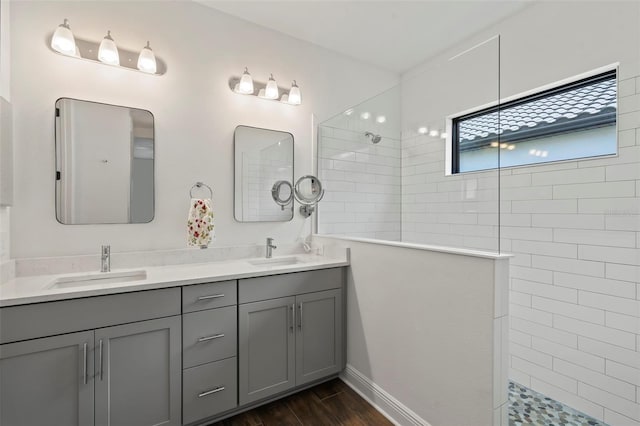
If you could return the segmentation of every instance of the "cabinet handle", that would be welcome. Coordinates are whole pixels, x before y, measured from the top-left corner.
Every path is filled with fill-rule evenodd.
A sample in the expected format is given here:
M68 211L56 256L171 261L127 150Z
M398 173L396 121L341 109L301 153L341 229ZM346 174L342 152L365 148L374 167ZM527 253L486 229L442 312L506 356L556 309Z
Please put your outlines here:
M87 362L88 364L87 348L87 344L86 341L83 345L83 380L84 384L87 384L87 373L88 367Z
M299 310L298 327L301 331L302 329L303 313L302 302L299 305Z
M103 341L104 340L100 339L99 344L99 368L100 372L99 373L99 377L102 382L103 378Z
M221 338L225 336L225 334L221 333L219 334L217 334L205 337L200 337L198 340L198 342L203 342L216 339Z
M200 398L213 394L226 390L224 386L220 386L211 390L200 393L198 396Z
M289 318L290 320L289 327L292 334L294 330L295 318L295 304L292 304L290 307L290 316Z
M213 299L221 298L225 296L224 294L215 294L213 295L201 296L196 299L199 301Z

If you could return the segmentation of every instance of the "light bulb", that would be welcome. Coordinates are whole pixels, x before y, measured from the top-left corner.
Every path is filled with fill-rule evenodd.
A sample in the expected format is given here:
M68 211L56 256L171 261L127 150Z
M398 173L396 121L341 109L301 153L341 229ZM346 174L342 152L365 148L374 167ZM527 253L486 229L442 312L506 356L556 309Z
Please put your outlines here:
M295 80L294 80L291 87L288 98L288 103L294 105L300 105L301 103L301 93L299 88Z
M438 130L434 130L436 129L429 131L429 135L432 137L435 137L439 135L439 134Z
M449 135L445 132L441 132L440 134L440 138L442 139L446 139L448 136Z
M418 128L418 133L421 134L426 134L428 130L428 128L426 127L422 127Z
M150 47L149 41L147 41L147 45L142 49L139 55L137 66L139 70L147 73L154 74L156 73L157 67L155 55Z
M113 65L120 65L119 56L117 47L113 39L110 34L109 30L107 34L103 39L100 45L98 54L98 58L101 62Z
M385 123L386 121L386 117L383 115L381 115L376 117L376 122L379 123Z
M246 66L245 69L238 85L237 86L237 92L244 94L253 94L254 90L253 81L251 76L248 71Z
M278 97L278 87L276 82L272 74L271 74L266 86L264 93L264 98L269 99L277 99Z
M56 51L63 54L71 56L76 56L76 46L75 39L69 25L68 21L69 20L65 18L63 23L59 25L54 33L51 42L51 47Z
M354 110L353 108L350 108L344 111L344 115L345 115L349 116L353 114Z
M360 117L365 120L369 119L371 115L369 112L364 112L362 113L361 113Z

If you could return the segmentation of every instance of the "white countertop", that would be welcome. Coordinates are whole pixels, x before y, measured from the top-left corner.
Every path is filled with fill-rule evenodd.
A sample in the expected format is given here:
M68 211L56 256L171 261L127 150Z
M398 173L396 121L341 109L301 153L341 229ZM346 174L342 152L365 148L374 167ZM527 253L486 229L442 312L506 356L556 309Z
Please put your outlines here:
M77 273L18 277L0 285L0 307L94 296L195 284L297 272L345 266L349 265L348 257L334 258L319 255L299 254L294 256L302 263L286 265L254 265L248 262L249 259L238 259L216 262L121 269L112 269L111 272L146 271L146 279L134 281L105 284L94 284L65 288L49 288L54 281L61 277L84 276L88 273Z

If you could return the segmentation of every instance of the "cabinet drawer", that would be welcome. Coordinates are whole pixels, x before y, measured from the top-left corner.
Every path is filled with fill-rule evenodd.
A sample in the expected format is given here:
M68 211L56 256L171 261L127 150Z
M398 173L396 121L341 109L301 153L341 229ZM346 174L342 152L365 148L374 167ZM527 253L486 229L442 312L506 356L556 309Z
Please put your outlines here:
M237 280L186 286L182 287L182 293L183 313L198 311L226 306L235 305L237 300Z
M121 324L176 315L180 315L180 288L169 288L167 289L142 291L33 304L0 308L0 343L4 343L104 327Z
M239 280L238 295L240 304L295 295L332 289L341 288L342 282L343 268L331 268L320 270L277 275L255 278L245 279Z
M186 368L231 357L236 355L237 339L237 306L227 307L183 314L183 367Z
M237 357L227 359L183 370L183 424L189 424L235 408L237 404Z

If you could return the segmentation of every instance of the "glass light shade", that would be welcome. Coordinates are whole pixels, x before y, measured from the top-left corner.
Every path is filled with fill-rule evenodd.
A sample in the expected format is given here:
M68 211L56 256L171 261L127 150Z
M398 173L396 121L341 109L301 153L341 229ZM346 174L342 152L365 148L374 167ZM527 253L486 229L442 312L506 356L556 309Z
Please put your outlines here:
M113 65L120 65L119 56L117 47L113 39L110 34L110 30L108 33L103 39L100 45L98 54L98 58L101 62Z
M300 105L301 103L301 93L299 88L295 80L294 80L291 87L288 98L288 103L294 105Z
M245 70L242 76L238 85L238 92L245 94L252 94L254 91L253 81L251 76L249 73L247 68L245 66Z
M271 75L266 85L265 91L264 93L264 97L268 99L277 99L278 97L278 87L276 82L272 74Z
M157 69L156 59L154 54L148 41L147 44L140 52L137 64L138 69L141 71L152 74L155 74Z
M56 51L63 54L71 56L76 56L76 46L75 39L71 30L70 29L67 19L64 19L64 22L58 26L52 38L51 43L51 47Z

